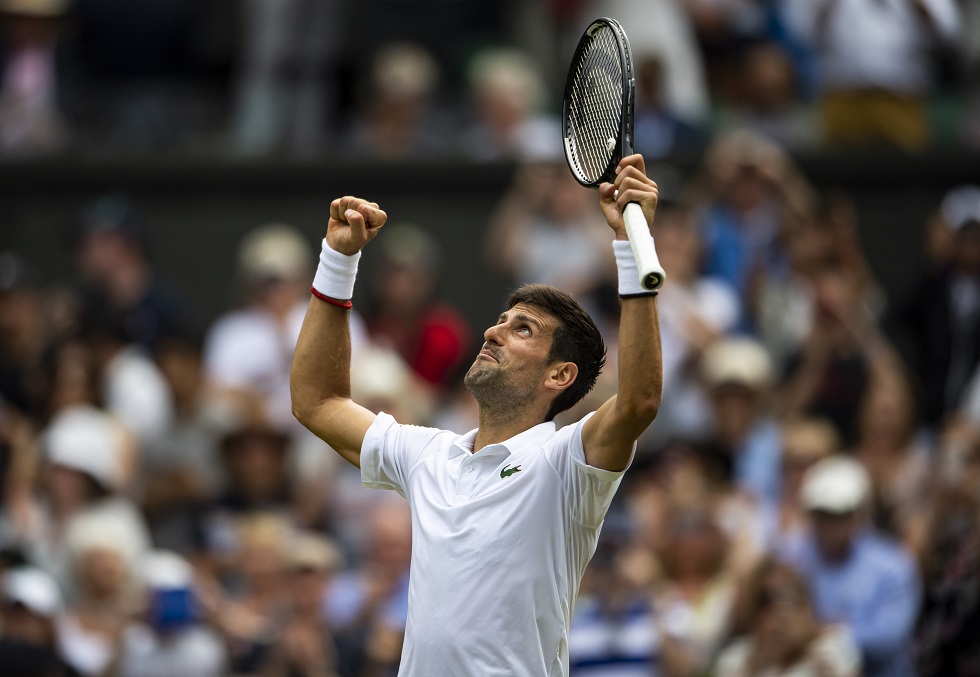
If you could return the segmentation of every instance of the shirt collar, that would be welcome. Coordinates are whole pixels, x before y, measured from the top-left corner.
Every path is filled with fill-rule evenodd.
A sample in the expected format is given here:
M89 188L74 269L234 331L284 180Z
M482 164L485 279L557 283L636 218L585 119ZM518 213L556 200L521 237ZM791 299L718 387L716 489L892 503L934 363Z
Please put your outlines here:
M534 448L540 445L556 431L556 424L552 421L548 421L536 425L500 443L489 445L484 450L493 450L498 449L508 454L513 454L525 449ZM449 448L449 456L451 457L461 454L471 454L478 429L473 429L467 433L457 436Z

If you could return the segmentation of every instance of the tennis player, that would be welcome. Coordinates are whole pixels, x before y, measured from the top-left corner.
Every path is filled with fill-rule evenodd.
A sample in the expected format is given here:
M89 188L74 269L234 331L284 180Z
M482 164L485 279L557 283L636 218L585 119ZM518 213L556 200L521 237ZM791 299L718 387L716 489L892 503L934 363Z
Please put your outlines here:
M358 468L365 486L398 491L411 505L413 537L407 626L399 673L403 677L556 677L568 674L567 636L574 603L583 572L593 554L606 511L631 460L636 440L657 415L663 385L656 294L641 288L621 213L629 201L638 202L651 226L658 198L657 185L647 177L641 155L623 158L614 182L599 187L600 207L613 233L622 303L618 342L618 393L580 421L557 429L553 417L577 403L593 386L605 360L605 346L592 318L566 293L545 285L524 285L513 294L506 309L484 335L485 343L463 379L479 404L479 428L465 435L429 428L401 425L386 413L375 414L350 400L348 314L360 250L381 231L387 217L377 204L349 196L333 201L312 297L294 356L291 378L293 412L300 421Z

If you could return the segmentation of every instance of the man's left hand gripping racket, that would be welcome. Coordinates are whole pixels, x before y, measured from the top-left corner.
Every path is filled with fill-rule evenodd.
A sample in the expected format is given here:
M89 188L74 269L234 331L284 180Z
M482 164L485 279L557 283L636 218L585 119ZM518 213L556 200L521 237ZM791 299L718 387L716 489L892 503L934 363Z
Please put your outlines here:
M633 153L633 114L634 84L631 50L625 33L619 23L612 19L601 18L590 24L583 35L572 59L564 90L562 127L566 160L574 176L583 187L596 188L602 183L614 181L616 167L621 159ZM663 283L666 275L659 262L649 228L640 205L634 202L628 204L623 213L627 233L638 268L641 286L648 290L657 290Z

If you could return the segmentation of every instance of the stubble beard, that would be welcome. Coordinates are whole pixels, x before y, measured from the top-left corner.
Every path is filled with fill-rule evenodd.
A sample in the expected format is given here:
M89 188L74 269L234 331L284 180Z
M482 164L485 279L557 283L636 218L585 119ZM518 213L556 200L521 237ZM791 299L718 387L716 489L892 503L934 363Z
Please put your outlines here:
M464 384L477 401L481 412L497 416L515 413L528 402L533 392L530 382L519 382L499 369L498 365L482 364L478 361L471 366L464 377Z

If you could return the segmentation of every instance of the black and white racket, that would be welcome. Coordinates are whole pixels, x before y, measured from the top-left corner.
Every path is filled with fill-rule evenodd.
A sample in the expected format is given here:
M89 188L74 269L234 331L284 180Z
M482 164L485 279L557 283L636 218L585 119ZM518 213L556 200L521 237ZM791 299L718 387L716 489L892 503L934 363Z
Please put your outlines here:
M622 158L633 153L633 117L634 83L631 52L627 37L620 24L613 19L600 18L590 24L579 42L571 62L564 90L562 127L566 160L574 176L581 185L595 189L602 183L614 181L616 167ZM623 213L627 233L638 268L641 287L655 291L662 285L666 276L657 256L652 236L640 205L634 202L628 204Z

